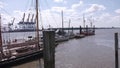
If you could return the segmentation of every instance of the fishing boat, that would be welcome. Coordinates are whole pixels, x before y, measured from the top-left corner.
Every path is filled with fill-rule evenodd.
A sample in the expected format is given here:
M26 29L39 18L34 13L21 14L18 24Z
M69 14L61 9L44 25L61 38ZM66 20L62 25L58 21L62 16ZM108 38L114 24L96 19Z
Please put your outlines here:
M9 44L5 46L4 47L2 43L2 39L1 24L1 15L0 18L0 68L2 67L2 68L6 67L10 67L16 65L26 62L37 59L43 57L43 48L39 47L41 46L40 41L40 40L39 36L40 38L39 33L39 26L37 25L39 25L38 21L39 23L38 18L38 0L36 0L36 32L37 36L36 34L36 40L33 42L29 41L20 43L10 44ZM6 50L2 49L5 47L9 48ZM24 46L22 47L16 47L16 45L19 46ZM17 48L16 49L16 50L13 49Z

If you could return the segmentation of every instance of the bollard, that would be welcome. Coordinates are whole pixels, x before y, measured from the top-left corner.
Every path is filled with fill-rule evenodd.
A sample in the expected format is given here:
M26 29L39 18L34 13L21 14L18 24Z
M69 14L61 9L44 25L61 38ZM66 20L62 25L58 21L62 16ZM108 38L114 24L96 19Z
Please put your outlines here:
M115 68L119 68L119 64L118 55L118 33L115 33Z
M55 68L55 32L51 30L49 31L43 31L43 38L44 48L44 52L43 50L44 54L44 68Z

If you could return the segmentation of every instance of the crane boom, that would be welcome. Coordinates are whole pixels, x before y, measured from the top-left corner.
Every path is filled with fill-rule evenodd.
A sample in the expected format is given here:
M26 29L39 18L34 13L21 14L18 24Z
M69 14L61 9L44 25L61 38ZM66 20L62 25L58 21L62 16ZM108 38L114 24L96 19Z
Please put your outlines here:
M15 18L13 18L12 22L12 26L15 20Z
M24 22L25 17L25 13L24 12L22 21Z
M32 23L33 21L34 15L33 13L31 20Z
M27 22L29 22L30 14L28 14L28 17Z

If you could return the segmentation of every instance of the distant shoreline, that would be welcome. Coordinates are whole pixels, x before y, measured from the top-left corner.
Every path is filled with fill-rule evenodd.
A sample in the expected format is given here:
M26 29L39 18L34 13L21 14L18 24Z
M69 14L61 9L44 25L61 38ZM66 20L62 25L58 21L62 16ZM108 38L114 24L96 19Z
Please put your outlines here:
M9 31L3 31L2 33L17 32L35 32L35 30L13 30ZM115 28L107 27L95 27L95 29L120 29L120 27L113 27ZM63 28L64 31L65 30L73 30L71 29L75 30L79 30L81 28L75 27L71 28ZM61 29L63 29L61 28L50 28L54 30ZM90 29L94 29L92 28L87 28ZM84 28L83 28L81 29L86 29ZM43 31L41 30L40 30L38 31Z

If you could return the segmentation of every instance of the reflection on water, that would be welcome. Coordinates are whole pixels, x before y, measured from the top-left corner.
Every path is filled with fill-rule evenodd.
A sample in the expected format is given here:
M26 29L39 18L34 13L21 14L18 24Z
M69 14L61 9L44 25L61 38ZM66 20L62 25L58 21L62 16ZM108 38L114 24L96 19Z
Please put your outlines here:
M100 30L96 30L96 35L94 36L90 36L80 39L73 39L66 42L64 42L60 44L56 47L55 60L55 68L115 68L114 59L114 34L115 32L119 32L119 29L98 29ZM37 61L29 62L28 63L13 67L16 68L38 68L39 64L38 63L38 59ZM120 39L120 36L119 37Z

